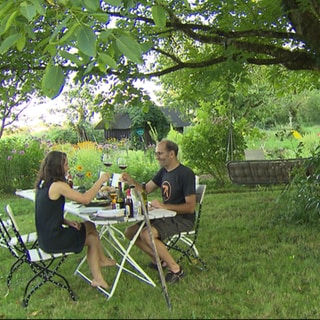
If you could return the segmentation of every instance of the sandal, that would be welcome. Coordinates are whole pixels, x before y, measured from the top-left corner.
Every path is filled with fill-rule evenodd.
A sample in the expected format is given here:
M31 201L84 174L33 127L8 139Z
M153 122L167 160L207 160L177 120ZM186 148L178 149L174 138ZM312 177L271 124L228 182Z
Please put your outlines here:
M175 273L170 270L169 271L167 274L165 278L166 282L171 283L175 283L179 281L184 275L184 272L181 266L180 265L180 269L179 271Z
M153 269L158 270L158 267L156 263L150 262L148 265L149 268ZM165 266L163 261L161 261L162 267L162 268L166 268L166 264Z

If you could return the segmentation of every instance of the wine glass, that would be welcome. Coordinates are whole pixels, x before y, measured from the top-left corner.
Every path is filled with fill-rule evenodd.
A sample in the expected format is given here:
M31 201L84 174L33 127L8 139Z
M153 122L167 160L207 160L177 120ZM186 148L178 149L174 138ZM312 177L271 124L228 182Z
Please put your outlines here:
M113 166L112 165L112 159L110 155L108 154L103 154L102 160L104 165L107 167Z
M119 157L117 161L118 166L121 170L125 170L128 166L127 161L125 157Z

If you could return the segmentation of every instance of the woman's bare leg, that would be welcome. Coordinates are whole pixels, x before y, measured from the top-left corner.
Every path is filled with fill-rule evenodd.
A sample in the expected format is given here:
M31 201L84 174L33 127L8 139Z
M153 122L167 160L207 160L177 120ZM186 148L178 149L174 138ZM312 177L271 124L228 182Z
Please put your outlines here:
M91 284L94 287L100 286L106 289L110 288L108 284L105 280L101 272L100 263L101 245L99 237L94 225L86 222L86 240L84 244L88 246L87 253L87 259L90 270L93 278Z

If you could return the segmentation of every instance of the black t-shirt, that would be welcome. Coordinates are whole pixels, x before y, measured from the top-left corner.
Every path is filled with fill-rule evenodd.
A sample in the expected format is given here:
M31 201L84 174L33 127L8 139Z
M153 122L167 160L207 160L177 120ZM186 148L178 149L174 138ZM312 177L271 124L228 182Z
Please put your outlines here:
M180 204L185 203L185 197L196 193L195 188L195 175L193 171L189 168L181 164L173 170L168 172L165 168L161 168L152 180L155 184L161 188L162 198L164 204ZM185 218L194 219L194 215L187 214L183 215Z

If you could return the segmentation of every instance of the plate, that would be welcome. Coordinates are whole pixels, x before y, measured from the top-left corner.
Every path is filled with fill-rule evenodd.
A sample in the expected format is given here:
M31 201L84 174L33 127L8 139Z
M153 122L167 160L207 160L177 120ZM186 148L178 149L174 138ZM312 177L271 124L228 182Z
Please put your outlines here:
M84 205L87 207L101 207L99 206L103 207L108 206L111 204L111 200L109 199L104 199L100 200L93 200L88 204Z

